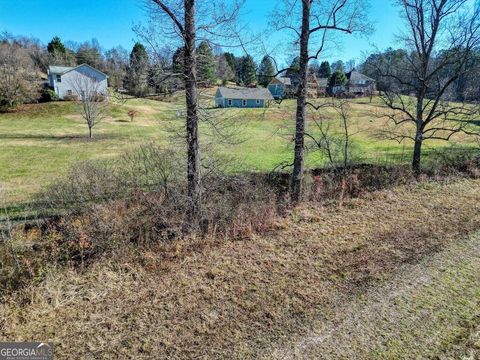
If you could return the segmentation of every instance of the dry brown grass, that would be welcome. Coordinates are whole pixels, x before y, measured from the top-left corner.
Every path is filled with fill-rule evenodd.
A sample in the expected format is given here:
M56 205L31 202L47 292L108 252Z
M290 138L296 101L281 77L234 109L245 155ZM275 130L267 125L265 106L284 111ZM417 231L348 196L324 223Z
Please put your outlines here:
M373 281L384 280L401 264L415 261L438 250L460 236L480 228L479 206L480 180L459 180L445 183L424 182L418 185L381 191L345 201L342 207L309 204L292 212L286 219L279 219L275 231L263 236L252 236L249 240L216 242L208 239L189 239L133 254L129 248L124 250L124 257L118 256L113 260L105 259L83 272L51 269L44 281L6 298L0 308L0 340L49 340L56 343L58 358L169 358L269 358L270 351L286 344L296 335L302 335L313 319L320 319L335 310L332 301L341 294L354 293Z

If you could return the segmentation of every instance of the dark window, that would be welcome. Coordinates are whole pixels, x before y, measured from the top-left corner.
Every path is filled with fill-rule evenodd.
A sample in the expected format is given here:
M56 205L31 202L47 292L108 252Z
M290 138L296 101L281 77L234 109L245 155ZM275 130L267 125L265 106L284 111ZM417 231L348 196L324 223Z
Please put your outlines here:
M230 98L228 101L228 105L231 106L232 106L232 101Z
M242 100L242 105L245 106L247 105L247 100Z
M61 82L61 75L56 75L56 80L57 82Z

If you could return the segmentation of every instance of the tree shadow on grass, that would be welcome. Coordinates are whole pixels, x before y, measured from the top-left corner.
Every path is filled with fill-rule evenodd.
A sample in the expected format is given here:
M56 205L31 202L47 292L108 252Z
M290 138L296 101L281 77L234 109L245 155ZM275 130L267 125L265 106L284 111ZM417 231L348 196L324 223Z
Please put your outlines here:
M122 137L115 134L99 134L97 135L93 134L93 139L90 139L87 134L58 135L38 134L6 134L0 133L0 139L19 140L46 140L69 141L88 141L103 140L117 138Z

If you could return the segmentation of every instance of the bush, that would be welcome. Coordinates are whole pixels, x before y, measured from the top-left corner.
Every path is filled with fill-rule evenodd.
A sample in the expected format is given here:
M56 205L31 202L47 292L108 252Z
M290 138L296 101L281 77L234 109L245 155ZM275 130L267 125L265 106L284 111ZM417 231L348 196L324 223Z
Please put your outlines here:
M0 113L8 112L9 111L13 109L18 105L16 102L12 102L5 99L0 99Z
M426 172L433 176L441 176L441 177L453 175L459 176L457 175L472 177L479 177L480 173L479 169L480 165L480 154L478 149L462 148L452 146L447 148L434 151L429 157L425 167Z
M76 94L72 94L64 96L63 100L66 101L77 101L79 100L79 96Z
M41 95L39 101L40 102L45 102L58 101L59 99L59 98L55 91L49 88L44 88L43 90L42 88Z
M199 217L192 218L190 201L182 174L185 168L174 151L149 144L124 155L114 163L84 162L74 167L68 176L54 184L36 198L38 206L56 212L67 210L66 215L48 224L44 229L44 236L56 239L52 255L60 262L83 262L106 253L110 253L130 245L145 246L161 242L167 242L192 235L240 238L249 236L254 232L267 230L271 225L271 221L277 212L277 198L275 189L262 176L229 176L218 174L205 177L203 183L202 206Z
M99 93L95 93L97 94L92 95L92 99L91 100L95 102L104 102L106 99L107 98L105 94Z

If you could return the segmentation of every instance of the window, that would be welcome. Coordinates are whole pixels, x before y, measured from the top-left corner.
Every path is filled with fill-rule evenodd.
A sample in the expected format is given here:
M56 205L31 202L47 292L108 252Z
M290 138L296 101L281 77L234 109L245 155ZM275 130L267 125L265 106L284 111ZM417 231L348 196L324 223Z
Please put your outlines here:
M230 99L228 99L228 106L232 106L232 100Z
M260 105L261 104L261 100L257 99L256 102L257 105Z
M56 80L57 82L61 82L61 75L56 75Z
M247 100L242 100L242 106L246 106L247 104Z

